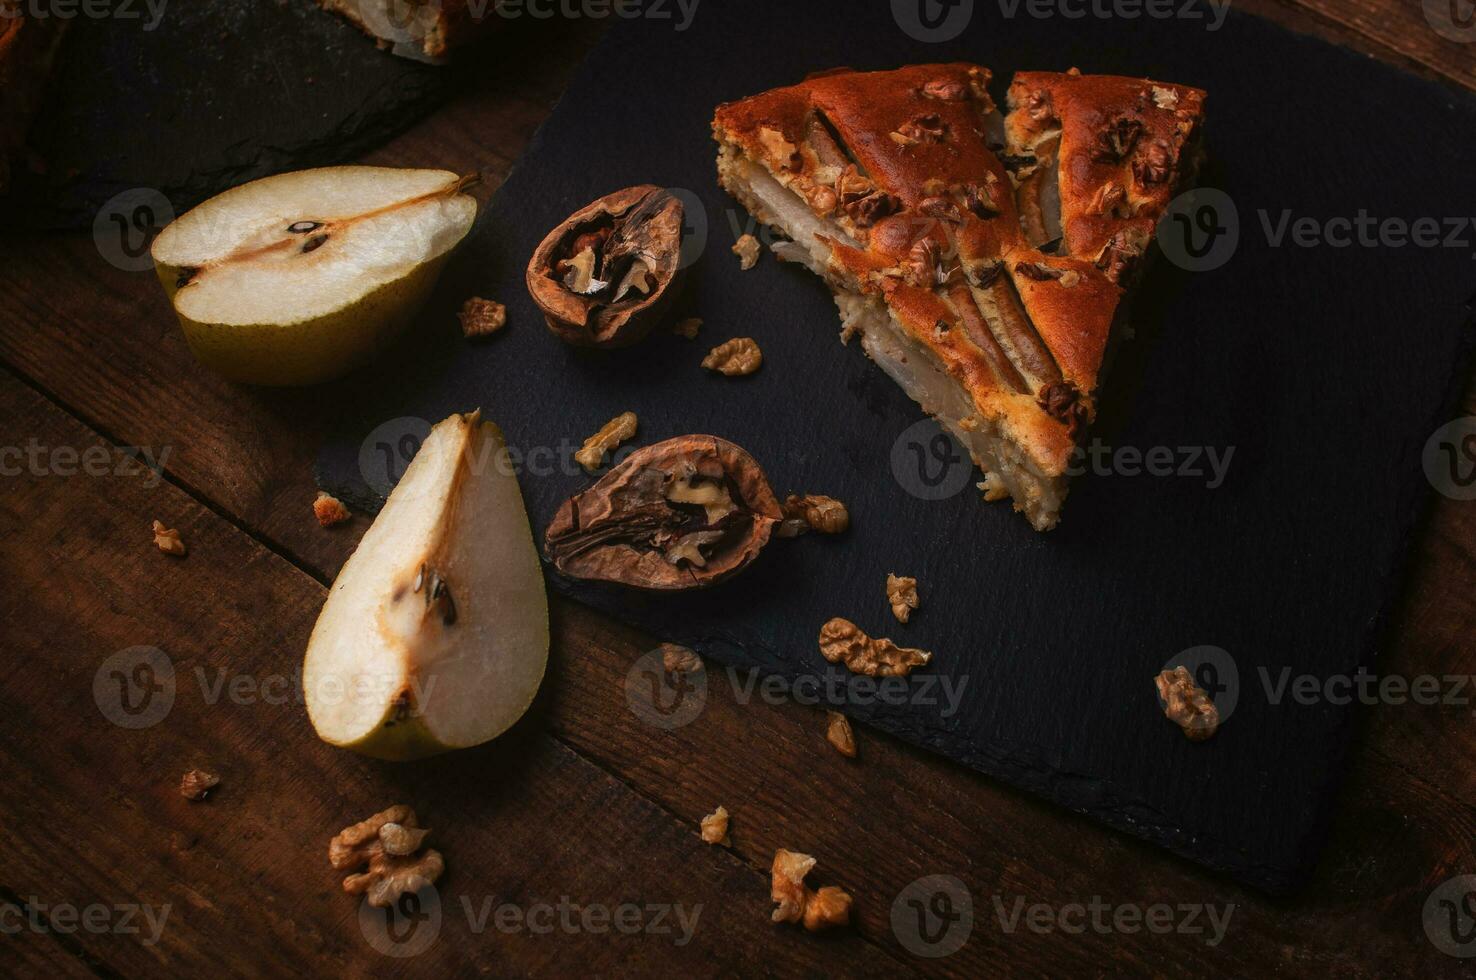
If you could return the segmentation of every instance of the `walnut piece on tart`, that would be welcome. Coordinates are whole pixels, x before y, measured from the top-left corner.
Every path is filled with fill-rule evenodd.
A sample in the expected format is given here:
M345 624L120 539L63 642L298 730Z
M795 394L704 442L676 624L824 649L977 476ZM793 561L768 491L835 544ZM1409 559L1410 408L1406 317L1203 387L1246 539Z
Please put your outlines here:
M717 108L714 120L720 182L760 221L790 238L773 246L778 258L806 265L830 285L842 317L842 340L858 335L867 354L960 441L983 472L991 498L1007 494L1038 530L1055 526L1066 494L1071 457L1096 412L1096 394L1127 286L1167 202L1194 177L1204 92L1142 79L1022 72L1010 90L1010 115L1003 118L987 92L990 73L980 66L956 63L914 66L885 72L835 71Z

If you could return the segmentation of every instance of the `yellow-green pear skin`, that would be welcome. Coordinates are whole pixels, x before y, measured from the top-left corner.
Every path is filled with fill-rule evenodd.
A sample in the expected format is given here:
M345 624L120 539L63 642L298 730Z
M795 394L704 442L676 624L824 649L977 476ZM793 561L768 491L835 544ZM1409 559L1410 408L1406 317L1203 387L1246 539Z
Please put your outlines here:
M469 231L477 214L476 200L463 191L476 180L447 171L345 166L280 174L242 184L201 203L164 228L151 246L155 269L192 352L200 362L232 381L266 386L296 386L327 382L361 366L389 345L413 323L453 251Z
M451 416L433 428L374 522L334 581L309 641L303 668L303 691L310 720L322 740L378 759L407 760L480 744L500 735L528 710L548 664L549 625L542 569L516 478L499 431L476 412Z

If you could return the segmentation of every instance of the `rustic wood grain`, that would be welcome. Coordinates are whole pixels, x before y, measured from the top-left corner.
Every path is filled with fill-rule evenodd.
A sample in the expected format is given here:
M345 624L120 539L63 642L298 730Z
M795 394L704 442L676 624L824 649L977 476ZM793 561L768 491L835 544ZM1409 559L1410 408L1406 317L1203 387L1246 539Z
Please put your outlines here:
M156 944L113 933L78 932L58 945L94 970L142 976L165 967L173 973L400 975L549 974L572 962L589 972L742 972L765 964L783 973L840 970L874 976L907 970L852 931L818 942L770 925L767 876L697 836L695 823L681 822L543 732L539 711L493 745L408 766L380 763L330 748L317 739L293 693L302 650L325 593L323 587L167 483L150 489L142 476L68 476L42 472L9 479L0 506L0 563L11 585L0 599L0 616L11 627L45 623L45 628L11 629L5 683L0 686L0 762L8 776L0 813L7 830L0 868L5 894L45 903L170 906ZM341 893L326 858L326 840L342 827L395 801L412 803L433 831L450 869L439 887L444 917L437 941L412 960L384 960L358 931L358 902ZM679 903L698 918L688 943L657 934L622 935L558 929L549 936L474 930L460 903L556 904L566 897L575 907ZM115 724L94 692L94 677L111 654L138 645L157 647L172 659L176 693L167 715L150 727L130 731ZM49 447L87 448L106 444L36 393L0 371L0 418ZM177 793L180 774L196 765L221 774L223 784L206 802L188 802ZM157 551L147 526L152 516L178 528L190 551L182 560ZM31 933L26 958L36 966L58 959Z
M1275 902L863 728L859 761L841 760L823 742L823 714L799 705L738 704L720 671L702 716L676 731L653 730L625 707L625 674L653 641L568 602L555 602L555 644L549 679L532 717L495 746L416 767L386 767L322 747L296 705L269 712L182 699L165 725L140 737L99 724L89 679L101 657L133 642L166 646L191 668L294 672L323 591L368 522L324 532L311 521L312 466L333 390L276 393L232 387L196 367L150 274L125 274L105 264L86 235L0 243L0 358L37 390L0 378L1 445L43 440L171 448L164 486L81 478L5 480L0 498L0 610L10 655L0 670L0 755L13 781L1 795L8 845L0 859L0 901L33 893L83 901L176 900L182 925L155 949L115 937L18 936L21 974L170 971L396 973L471 969L507 974L687 969L693 972L809 972L912 968L951 973L1219 972L1360 975L1452 971L1423 935L1419 910L1430 888L1454 874L1476 872L1476 771L1470 706L1387 706L1367 712L1325 856L1304 895ZM634 894L713 903L690 950L595 941L599 938L449 934L406 969L369 951L318 858L327 834L402 792L436 827L452 868L447 888L529 902L574 881L587 902ZM499 50L484 81L367 161L486 170L495 185L517 157L597 30L586 24L569 34L546 32L547 47ZM1422 533L1380 670L1405 676L1476 673L1476 506L1438 500ZM1249 0L1243 7L1468 87L1476 46L1448 46L1412 7L1373 0ZM1229 940L1212 950L1196 936L1003 933L991 903L1003 900L1236 903ZM768 927L763 873L775 845L809 849L822 861L816 877L858 895L856 934L821 942ZM976 920L970 944L944 961L917 960L898 944L887 919L892 899L907 882L927 873L958 874L974 893ZM189 806L173 792L179 770L197 761L217 764L228 778L217 800ZM150 551L146 523L162 506L194 550L182 563ZM734 812L732 852L696 845L690 827L717 802Z

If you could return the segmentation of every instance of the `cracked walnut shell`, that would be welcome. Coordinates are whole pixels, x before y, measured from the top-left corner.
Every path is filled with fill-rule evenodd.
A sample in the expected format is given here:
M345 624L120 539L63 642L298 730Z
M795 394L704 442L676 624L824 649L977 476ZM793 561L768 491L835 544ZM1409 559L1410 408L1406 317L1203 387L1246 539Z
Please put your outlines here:
M872 638L853 623L837 616L823 625L819 634L819 648L826 660L832 663L842 662L851 672L874 676L907 676L914 668L927 664L933 654L919 649L900 647L887 638Z
M751 374L758 370L762 363L762 353L756 342L751 338L733 338L712 349L702 362L702 367L730 376L739 376Z
M777 849L771 869L771 899L777 906L770 915L773 922L802 923L808 931L814 932L848 923L852 897L843 890L834 886L826 886L816 891L810 890L804 883L804 879L817 863L810 855L781 849Z
M1160 697L1164 703L1163 708L1165 715L1182 729L1186 737L1192 741L1202 741L1211 737L1217 730L1219 723L1218 710L1205 692L1195 684L1192 676L1184 666L1180 665L1171 670L1163 670L1154 680Z

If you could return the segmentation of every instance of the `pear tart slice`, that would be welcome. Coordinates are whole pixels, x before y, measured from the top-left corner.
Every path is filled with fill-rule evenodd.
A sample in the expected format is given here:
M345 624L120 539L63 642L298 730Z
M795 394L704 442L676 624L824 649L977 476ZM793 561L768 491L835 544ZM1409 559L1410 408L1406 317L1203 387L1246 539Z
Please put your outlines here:
M840 70L718 108L713 124L721 184L757 217L792 239L774 246L780 258L804 263L830 284L843 319L842 339L859 334L864 351L963 443L982 472L987 499L1010 497L1038 530L1055 526L1064 497L1072 449L1094 414L1093 397L1123 291L1112 263L1100 264L1105 247L1067 251L1042 231L1064 220L1045 185L1054 173L1042 162L1061 142L1076 145L1043 113L1033 129L1001 117L987 91L989 71L970 64L944 64L868 73ZM1122 104L1081 112L1143 112L1132 97ZM1018 153L1004 153L1008 133L1017 133ZM1108 239L1135 226L1109 229Z

